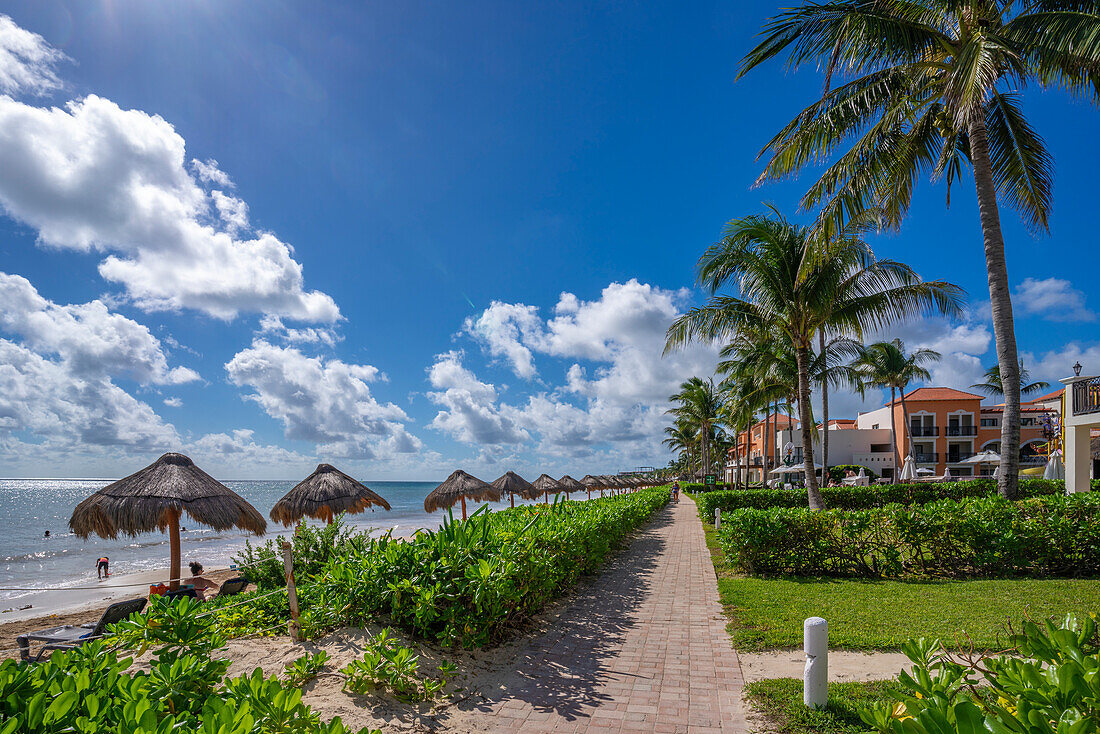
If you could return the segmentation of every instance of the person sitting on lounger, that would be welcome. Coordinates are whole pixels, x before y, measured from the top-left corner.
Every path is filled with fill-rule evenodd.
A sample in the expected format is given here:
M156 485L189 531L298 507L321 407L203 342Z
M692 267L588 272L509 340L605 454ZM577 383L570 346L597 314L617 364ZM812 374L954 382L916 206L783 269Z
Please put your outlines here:
M201 576L203 569L202 563L192 562L189 565L192 577L184 580L184 584L193 585L196 596L199 600L204 600L208 599L207 590L211 590L209 596L211 597L218 593L219 585Z

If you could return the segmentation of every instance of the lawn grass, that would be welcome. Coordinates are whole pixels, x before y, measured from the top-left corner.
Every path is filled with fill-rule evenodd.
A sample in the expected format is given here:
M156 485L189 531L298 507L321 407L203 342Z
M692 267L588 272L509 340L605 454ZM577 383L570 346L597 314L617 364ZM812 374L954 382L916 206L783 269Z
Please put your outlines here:
M1008 621L1018 624L1023 617L1038 619L1100 611L1100 579L1000 579L923 581L871 580L785 577L779 578L745 577L729 567L711 522L702 523L717 575L720 598L730 622L728 626L734 648L744 652L801 646L804 618L818 615L829 621L829 641L832 648L854 650L894 650L911 637L938 638L950 648L998 648L1005 642Z
M833 683L828 686L828 702L825 709L813 710L804 705L802 699L802 681L790 678L758 680L746 686L745 693L752 705L769 720L777 734L861 734L870 728L859 718L858 710L880 700L888 700L887 692L897 685L887 681L852 683Z

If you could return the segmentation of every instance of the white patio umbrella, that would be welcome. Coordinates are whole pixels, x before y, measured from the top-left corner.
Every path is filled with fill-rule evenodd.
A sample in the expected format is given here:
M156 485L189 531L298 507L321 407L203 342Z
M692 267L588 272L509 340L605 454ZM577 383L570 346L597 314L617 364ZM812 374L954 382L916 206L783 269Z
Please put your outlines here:
M950 471L950 467L946 467L945 472L942 478L943 481L947 481L952 479L953 477Z
M905 460L899 476L899 480L904 481L911 481L916 479L916 467L912 455L908 455Z
M1044 469L1043 478L1051 480L1060 479L1064 479L1064 467L1061 459L1062 455L1061 450L1055 450L1051 455Z
M806 470L804 464L796 464L798 465L785 466L774 469L769 472L771 474L785 474L802 473ZM815 473L821 470L824 466L815 464Z
M966 459L958 463L973 464L979 464L988 463L999 464L1001 459L998 453L990 450L984 450L967 459Z
M934 470L926 467L921 467L916 470L917 475L929 475L934 474Z

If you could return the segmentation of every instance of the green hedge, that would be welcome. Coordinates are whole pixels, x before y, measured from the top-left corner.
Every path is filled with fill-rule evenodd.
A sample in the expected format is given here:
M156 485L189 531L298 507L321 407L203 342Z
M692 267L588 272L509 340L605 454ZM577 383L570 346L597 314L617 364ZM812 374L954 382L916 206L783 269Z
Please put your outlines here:
M800 576L881 577L930 576L1088 576L1100 574L1100 494L1085 494L1044 496L1011 503L996 495L957 501L947 500L911 507L896 505L861 511L826 510L821 513L799 508L743 509L724 514L719 538L728 559L749 573L760 575L789 574Z
M995 493L997 480L990 478L981 478L975 480L955 482L876 485L865 487L825 487L821 490L827 509L864 510L891 504L918 505L945 499L960 500L969 497L982 497ZM697 496L696 500L701 516L707 520L713 519L715 507L727 511L745 508L761 509L785 507L792 508L804 508L808 506L806 490L759 489L753 490L710 492ZM1020 484L1020 499L1064 493L1064 482L1059 480L1021 479Z
M437 531L422 532L410 539L353 537L315 573L297 579L303 629L310 637L343 624L357 626L380 621L442 644L480 647L503 639L508 631L572 586L581 575L594 572L623 540L669 501L668 488L657 488L582 502L562 499L551 505L528 505L491 513L483 507L466 521L449 521ZM265 620L278 614L259 604L232 610L238 630L242 618ZM285 605L285 597L275 595L277 605Z

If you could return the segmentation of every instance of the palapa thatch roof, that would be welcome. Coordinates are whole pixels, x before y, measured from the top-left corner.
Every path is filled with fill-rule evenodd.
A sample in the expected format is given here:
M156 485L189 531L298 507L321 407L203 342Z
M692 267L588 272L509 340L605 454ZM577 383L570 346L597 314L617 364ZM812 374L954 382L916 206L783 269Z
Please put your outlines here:
M328 464L319 464L314 472L292 489L277 502L270 512L271 519L288 527L303 517L310 517L328 522L340 513L359 513L375 505L390 511L390 505L386 500L357 480Z
M535 499L543 494L532 485L513 471L509 471L491 483L491 486L503 493L517 494L527 499Z
M569 475L565 475L558 481L567 492L580 491L585 491L589 488Z
M173 515L185 514L196 522L220 530L239 528L260 536L266 531L266 522L260 513L244 499L200 469L187 456L177 453L167 453L146 468L106 486L85 499L75 508L69 523L71 531L85 539L93 533L105 538L116 538L120 532L131 536L157 530L166 531Z
M430 512L451 507L463 497L473 501L499 501L501 497L501 492L489 484L461 470L456 470L442 483L438 486L425 498L424 505L425 512Z
M587 475L579 481L588 488L598 489L606 487L606 485L601 477L591 475Z
M552 477L544 473L537 478L533 484L535 488L540 494L551 493L559 493L565 490L561 483Z

